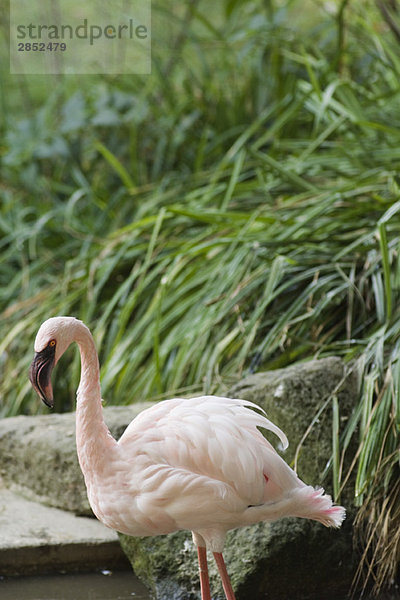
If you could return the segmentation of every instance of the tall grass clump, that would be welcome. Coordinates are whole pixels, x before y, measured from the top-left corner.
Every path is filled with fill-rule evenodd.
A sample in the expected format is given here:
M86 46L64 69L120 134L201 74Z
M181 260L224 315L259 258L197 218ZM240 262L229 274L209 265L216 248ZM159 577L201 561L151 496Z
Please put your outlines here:
M101 354L103 394L109 403L123 403L175 394L223 392L243 374L336 354L360 374L361 390L350 418L343 427L339 405L333 400L335 450L331 470L336 493L353 484L359 536L367 578L379 590L394 583L398 567L399 532L400 324L400 195L398 174L400 162L400 78L399 43L374 3L337 2L328 13L324 3L289 2L226 2L153 3L153 73L151 77L60 79L57 89L44 93L39 80L14 79L9 96L3 99L0 229L0 328L0 410L2 417L40 410L25 375L31 356L34 335L43 319L59 314L73 314L91 325ZM79 362L72 352L69 367L58 373L58 410L71 409L79 375ZM20 105L20 88L29 90L32 109ZM345 461L355 438L359 447L355 456ZM343 468L350 461L351 473Z

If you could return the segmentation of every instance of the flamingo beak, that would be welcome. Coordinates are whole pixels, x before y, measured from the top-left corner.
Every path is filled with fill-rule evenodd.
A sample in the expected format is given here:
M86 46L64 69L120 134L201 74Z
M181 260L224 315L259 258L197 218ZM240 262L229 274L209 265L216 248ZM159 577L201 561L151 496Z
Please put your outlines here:
M34 357L29 370L29 378L33 387L43 402L50 408L54 407L53 391L51 381L51 374L55 364L55 347L47 346L44 350L35 353Z

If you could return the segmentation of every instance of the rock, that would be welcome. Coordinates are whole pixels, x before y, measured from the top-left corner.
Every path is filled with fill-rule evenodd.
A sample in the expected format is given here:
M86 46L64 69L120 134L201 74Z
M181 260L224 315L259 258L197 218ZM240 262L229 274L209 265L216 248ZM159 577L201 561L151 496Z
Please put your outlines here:
M91 515L84 482L77 458L75 438L75 413L58 414L54 413L41 416L20 416L0 420L0 475L7 487L32 500L63 509L72 511L78 515ZM137 404L125 407L108 407L104 409L105 419L113 435L118 438L132 419L149 404Z
M250 375L241 381L230 390L230 396L249 400L261 406L266 412L269 419L280 427L286 434L289 440L289 446L286 452L281 453L286 462L291 465L305 482L312 485L321 484L330 489L330 480L321 482L321 477L332 451L332 397L337 396L342 430L347 421L358 397L359 382L357 372L351 370L347 373L346 366L337 356L298 364L283 369ZM298 446L314 418L316 422L302 444L298 456L297 465L293 464ZM273 436L269 435L270 441L279 449ZM348 464L353 458L355 453L350 451Z
M340 530L327 529L319 523L298 519L287 518L271 523L263 523L229 532L224 555L238 600L252 598L280 599L294 597L298 600L336 599L348 593L355 567L352 549L352 508L348 503L348 518ZM345 366L338 357L313 361L274 371L249 376L233 388L229 395L250 400L263 407L270 419L285 431L290 441L290 448L284 455L286 462L292 463L297 446L311 422L322 406L326 405L302 447L298 463L298 473L308 484L322 484L330 492L330 479L321 482L322 473L331 454L332 426L331 395L335 394L338 399L342 426L350 415L358 394L358 381L355 373L346 376ZM200 598L196 552L189 532L179 532L163 537L138 539L120 535L122 545L133 566L135 573L145 581L157 600L194 600ZM209 560L214 600L224 598L214 564ZM277 445L278 440L269 432L268 438Z
M238 600L267 598L271 600L293 597L297 600L335 600L346 597L354 571L351 540L352 536L350 521L345 522L343 528L337 531L328 530L319 524L299 519L286 518L272 523L262 523L228 532L224 556L234 589ZM120 535L122 547L132 564L135 574L147 584L156 600L200 600L197 554L189 532L181 531L167 536L142 538L136 538ZM209 554L209 568L213 600L225 600L224 595L213 559Z
M75 516L71 513L27 500L5 488L0 481L0 577L33 574L42 574L62 570L66 572L92 570L102 568L114 569L126 567L126 560L121 549L116 532L109 529L93 518Z

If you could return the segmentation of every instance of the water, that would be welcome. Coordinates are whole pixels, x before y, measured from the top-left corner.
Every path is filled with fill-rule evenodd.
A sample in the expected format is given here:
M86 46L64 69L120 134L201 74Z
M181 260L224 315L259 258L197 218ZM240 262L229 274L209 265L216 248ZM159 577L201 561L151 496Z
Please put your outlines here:
M146 587L130 572L112 572L106 571L102 573L72 574L40 576L34 577L4 578L0 579L0 600L150 600L151 597Z
M101 573L73 574L28 577L0 578L0 600L151 600L148 590L131 572L113 572L105 571ZM391 594L381 595L373 600L400 600L400 595L398 589Z

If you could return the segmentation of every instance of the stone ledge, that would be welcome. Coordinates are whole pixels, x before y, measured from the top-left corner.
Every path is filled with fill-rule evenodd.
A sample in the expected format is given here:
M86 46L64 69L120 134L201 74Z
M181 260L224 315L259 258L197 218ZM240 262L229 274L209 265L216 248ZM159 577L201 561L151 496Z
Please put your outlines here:
M59 509L45 506L21 497L0 485L0 576L41 574L59 571L83 571L102 568L113 569L127 567L128 564L120 547L117 534L94 519L86 517L79 517Z
M3 480L4 485L14 492L34 501L73 512L79 515L93 516L88 501L83 477L78 462L75 438L75 412L62 414L54 413L37 416L22 416L0 419L0 476ZM118 439L132 419L142 410L151 405L148 403L138 404L128 406L111 406L104 409L105 420L113 436Z

